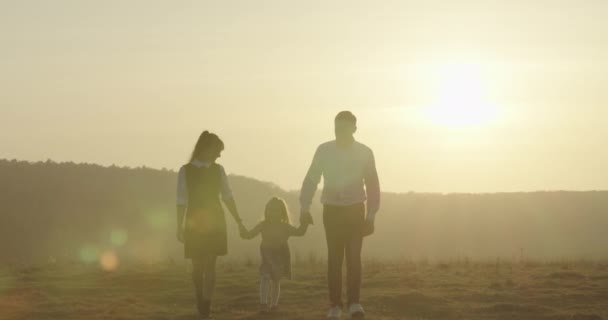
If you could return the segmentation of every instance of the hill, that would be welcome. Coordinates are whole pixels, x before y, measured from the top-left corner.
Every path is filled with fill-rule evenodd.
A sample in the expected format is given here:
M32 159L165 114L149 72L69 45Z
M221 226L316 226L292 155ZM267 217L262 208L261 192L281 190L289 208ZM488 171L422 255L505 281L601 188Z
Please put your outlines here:
M181 258L181 247L175 238L175 194L176 172L144 168L104 167L92 164L56 163L51 161L34 163L12 160L0 160L0 261L14 262L46 260L73 259L94 262L105 253L111 253L123 261L151 261ZM550 192L475 194L456 194L384 193L381 211L377 219L377 233L365 241L366 257L425 259L494 259L498 257L509 259L600 259L608 257L608 235L603 231L608 223L608 191L575 192L556 191ZM297 192L287 192L274 184L232 174L229 178L239 207L247 225L253 226L261 217L265 202L274 195L285 198L292 211L292 219L297 221ZM313 210L316 223L305 237L290 240L297 259L315 259L324 257L325 247L320 207L317 200ZM238 238L236 225L229 219L229 258L257 258L258 240L245 241Z

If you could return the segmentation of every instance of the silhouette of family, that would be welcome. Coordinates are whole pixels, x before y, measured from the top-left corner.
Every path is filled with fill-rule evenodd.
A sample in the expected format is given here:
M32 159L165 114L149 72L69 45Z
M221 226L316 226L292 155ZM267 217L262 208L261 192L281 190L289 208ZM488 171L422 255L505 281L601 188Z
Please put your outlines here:
M180 168L177 187L177 239L184 244L185 258L192 260L192 274L197 308L202 319L211 319L211 306L216 280L216 258L227 254L227 227L222 201L238 225L240 236L244 239L251 239L261 235L260 251L261 257L259 294L260 294L260 312L272 312L278 309L281 278L291 279L291 255L287 239L293 236L304 236L313 219L310 208L319 183L322 177L324 184L321 197L323 208L323 221L327 245L327 278L330 306L327 315L327 319L340 319L344 308L351 318L364 318L365 312L360 302L361 280L362 276L361 255L363 238L374 233L374 220L380 204L380 188L372 150L354 139L358 121L350 111L342 111L334 118L335 140L320 144L315 153L300 192L300 224L297 228L290 224L288 208L284 200L274 197L267 202L264 213L264 220L251 229L247 229L242 222L224 168L216 162L224 148L223 142L216 134L205 131L201 134L195 146L189 163ZM346 280L347 298L344 306L342 295L342 267L346 259Z

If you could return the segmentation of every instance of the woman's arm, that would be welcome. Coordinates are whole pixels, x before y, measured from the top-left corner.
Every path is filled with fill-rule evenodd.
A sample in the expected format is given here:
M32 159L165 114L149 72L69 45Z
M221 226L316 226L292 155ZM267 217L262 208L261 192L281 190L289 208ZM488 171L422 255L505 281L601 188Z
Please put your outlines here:
M223 199L224 204L225 204L235 221L239 226L242 225L242 220L238 212L235 200L233 198L229 198L227 199Z
M227 175L224 168L220 164L221 178L221 193L222 199L232 216L239 226L243 225L242 224L242 220L240 217L229 183Z
M262 223L257 224L252 230L248 231L245 227L241 225L240 229L240 235L243 239L247 239L247 240L255 238L257 235L261 233L262 225Z
M184 243L184 218L188 201L188 193L187 188L185 166L182 166L179 171L178 175L177 188L177 199L176 203L177 221L177 237L180 242Z
M176 209L177 215L177 237L179 241L183 243L184 241L184 228L183 226L186 207L181 205L177 205L177 211Z

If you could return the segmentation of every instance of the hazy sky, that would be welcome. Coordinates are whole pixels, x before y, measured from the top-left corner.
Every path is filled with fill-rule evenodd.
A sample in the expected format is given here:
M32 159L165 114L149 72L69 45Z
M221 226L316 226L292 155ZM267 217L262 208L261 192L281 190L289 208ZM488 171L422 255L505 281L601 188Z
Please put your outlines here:
M221 162L229 172L274 182L287 189L298 189L317 144L333 138L333 116L342 109L350 109L360 118L357 138L374 149L384 191L480 192L561 189L608 189L608 151L606 147L608 105L608 0L466 1L136 1L12 1L0 0L0 158L86 162L176 169L187 160L197 136L204 128L217 132L227 144Z

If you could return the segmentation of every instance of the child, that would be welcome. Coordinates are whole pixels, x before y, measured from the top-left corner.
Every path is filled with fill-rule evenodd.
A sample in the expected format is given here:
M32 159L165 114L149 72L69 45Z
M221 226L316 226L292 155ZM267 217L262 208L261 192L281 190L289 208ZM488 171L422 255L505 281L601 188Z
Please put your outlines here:
M260 284L260 302L261 312L272 311L277 310L280 293L280 280L284 277L291 280L291 257L287 239L291 236L303 236L308 228L308 224L301 224L297 229L290 224L286 203L281 198L273 197L267 204L265 210L264 220L249 231L243 226L240 227L240 234L243 239L252 239L260 233L262 238L260 249L262 261L260 268L261 279ZM270 305L268 300L269 294L271 296Z

